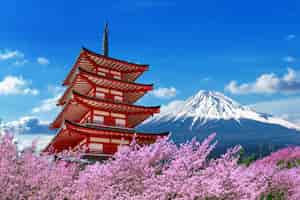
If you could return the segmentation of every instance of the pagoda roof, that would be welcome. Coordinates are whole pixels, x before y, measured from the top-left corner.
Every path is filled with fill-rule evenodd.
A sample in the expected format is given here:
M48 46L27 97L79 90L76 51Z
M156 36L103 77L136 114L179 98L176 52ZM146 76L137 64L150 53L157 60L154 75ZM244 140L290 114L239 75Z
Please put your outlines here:
M67 104L65 104L63 109L51 125L50 128L59 128L61 125L63 120L78 121L92 108L92 109L110 112L123 113L128 115L128 123L130 127L133 127L140 123L155 113L158 113L160 108L159 106L154 107L150 107L140 106L122 103L117 103L113 101L110 101L84 95L81 94L73 90L72 95L73 93L73 99L69 100Z
M59 100L57 104L62 105L67 101L67 96L74 90L82 94L86 94L91 89L93 85L96 85L103 88L119 90L126 93L127 94L124 95L125 99L123 99L129 103L134 103L140 98L147 92L152 90L153 88L153 84L140 84L132 82L124 81L99 75L93 72L90 72L84 69L78 67L79 71L79 72L73 80L72 83Z
M153 89L153 84L144 84L136 83L128 81L120 80L100 75L93 72L90 72L80 67L79 70L81 75L92 82L93 83L99 86L102 86L106 88L113 89L118 89L126 92L145 91L149 91Z
M123 67L125 68L126 67L125 71L127 71L127 67L130 67L132 71L133 70L147 70L149 66L148 64L139 64L126 61L110 57L106 56L105 56L101 54L96 53L84 47L82 47L82 50L88 53L88 55L92 55L98 58L99 59L104 59L98 62L104 61L103 62L107 61L111 61L111 62L116 64L120 64L119 69L118 71L122 71Z
M77 144L88 136L114 139L118 139L121 137L131 140L135 137L138 143L140 140L141 142L146 141L153 142L159 137L165 137L169 135L169 132L159 133L155 133L137 132L136 130L132 129L120 128L104 126L84 125L69 121L65 119L65 125L52 140L48 146L44 151L49 151L52 145L55 150L60 151L70 148L74 148Z
M73 96L78 102L86 105L89 107L102 109L108 111L114 111L129 114L149 113L153 114L155 113L159 113L160 109L160 106L145 106L135 105L123 103L116 102L112 100L105 99L101 99L96 97L92 97L85 95L79 93L73 90Z
M88 112L89 112L89 108L82 105L72 100L69 100L68 103L63 106L63 108L56 118L50 125L50 129L60 128L64 120L76 121L80 121L81 118Z
M67 85L70 84L72 78L78 67L81 67L86 69L90 71L94 68L97 67L104 68L104 69L117 71L126 74L127 80L132 81L133 81L145 71L148 70L149 65L144 65L132 63L105 56L100 54L95 53L83 47L81 52L76 61L76 62L69 73L64 81L63 85Z
M129 128L123 128L107 126L101 126L89 124L84 125L66 120L65 123L66 127L71 130L82 132L82 134L86 134L95 135L99 134L99 130L102 134L112 135L110 136L119 135L130 137L131 137L135 135L137 138L144 138L155 139L158 137L163 137L168 136L169 132L158 133L140 132L136 131L135 129Z
M85 139L85 137L84 135L76 134L72 134L71 132L64 128L61 128L55 136L50 142L47 147L42 151L47 152L55 153L51 151L60 152L64 150L70 150L74 148L79 142Z
M72 85L71 85L67 88L63 94L59 99L57 103L57 105L63 105L68 101L70 96L72 95L72 91L74 90L82 94L87 94L93 87L91 83L87 80L81 76L79 76L77 75L73 81Z

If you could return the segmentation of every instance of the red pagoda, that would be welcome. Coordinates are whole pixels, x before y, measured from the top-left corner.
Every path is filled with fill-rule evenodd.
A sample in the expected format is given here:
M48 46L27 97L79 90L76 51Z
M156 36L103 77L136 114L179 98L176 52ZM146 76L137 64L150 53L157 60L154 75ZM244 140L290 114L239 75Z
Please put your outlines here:
M160 106L150 107L134 105L137 100L153 89L153 85L135 83L135 80L148 69L148 65L144 65L132 63L112 58L108 56L108 28L106 24L103 39L103 55L95 53L83 47L76 62L64 81L62 86L67 86L66 91L58 101L58 105L63 107L61 112L50 126L50 128L58 130L56 135L44 151L50 151L60 152L64 150L68 150L85 149L85 156L96 156L105 157L113 155L121 145L129 145L133 138L140 144L149 144L155 142L156 138L165 136L169 133L162 133L158 134L137 132L134 128L149 117L158 112L159 114Z

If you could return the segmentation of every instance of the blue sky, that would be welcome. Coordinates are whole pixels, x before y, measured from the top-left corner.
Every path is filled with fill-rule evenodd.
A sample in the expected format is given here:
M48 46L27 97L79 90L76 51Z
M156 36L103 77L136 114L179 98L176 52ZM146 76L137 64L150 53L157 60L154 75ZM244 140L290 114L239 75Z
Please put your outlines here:
M146 96L139 103L150 105L165 104L171 101L185 99L199 90L214 90L222 92L243 104L255 104L262 111L273 111L277 109L276 115L288 115L293 110L292 119L300 122L299 110L295 111L300 99L299 65L300 61L300 2L295 0L285 1L215 1L159 1L149 0L99 1L95 0L85 1L36 1L32 0L22 1L13 0L1 2L0 12L0 117L6 121L16 120L24 116L36 116L43 120L52 120L56 113L53 107L56 98L62 92L61 85L62 81L72 66L82 46L86 47L97 52L101 52L102 29L106 19L110 25L110 56L135 62L150 64L150 71L137 81L145 83L155 83L155 92ZM278 109L283 102L291 106L283 111Z

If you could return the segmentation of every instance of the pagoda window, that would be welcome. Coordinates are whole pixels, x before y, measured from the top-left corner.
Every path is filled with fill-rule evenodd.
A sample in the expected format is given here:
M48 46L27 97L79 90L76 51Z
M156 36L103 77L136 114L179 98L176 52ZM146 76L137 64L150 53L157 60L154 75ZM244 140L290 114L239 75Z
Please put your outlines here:
M125 114L117 113L111 113L111 115L112 117L125 119L126 117L126 115Z
M104 124L104 116L98 115L94 115L93 122L97 124Z
M104 88L98 87L96 87L95 97L97 97L103 99L108 95L105 94L109 92L109 90Z
M106 76L106 73L99 71L98 70L97 74L102 76Z
M120 119L116 118L115 121L115 125L119 127L126 127L126 120L124 119Z
M103 111L99 110L94 110L94 114L97 115L105 116L109 116L110 113L108 112Z
M121 96L114 96L114 101L117 102L123 102L123 97Z
M104 88L100 87L96 87L96 91L106 93L110 92L109 91L109 89Z
M101 92L96 91L96 95L94 95L98 98L103 99L105 98L105 94Z
M121 76L119 75L114 75L113 78L116 79L121 80Z
M111 70L110 71L111 74L121 76L121 73L117 71Z
M109 73L109 70L99 67L98 66L97 71L105 72L103 73Z
M130 141L128 140L126 140L123 138L119 139L112 139L111 141L112 143L124 145L125 144L130 144Z
M115 90L111 90L110 93L114 95L123 96L123 93L120 91Z
M97 143L90 143L89 146L89 150L93 152L94 151L99 152L103 152L103 144Z
M110 139L108 138L102 138L92 137L91 136L90 141L94 142L103 143L110 143Z

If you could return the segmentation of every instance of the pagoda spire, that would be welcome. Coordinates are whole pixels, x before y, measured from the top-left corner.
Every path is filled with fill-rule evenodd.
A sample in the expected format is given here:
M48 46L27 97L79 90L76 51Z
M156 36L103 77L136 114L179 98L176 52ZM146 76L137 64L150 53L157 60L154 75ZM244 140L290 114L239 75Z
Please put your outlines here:
M104 28L103 37L103 41L102 46L103 54L104 56L108 56L109 50L109 42L108 33L109 35L108 23L106 23Z

